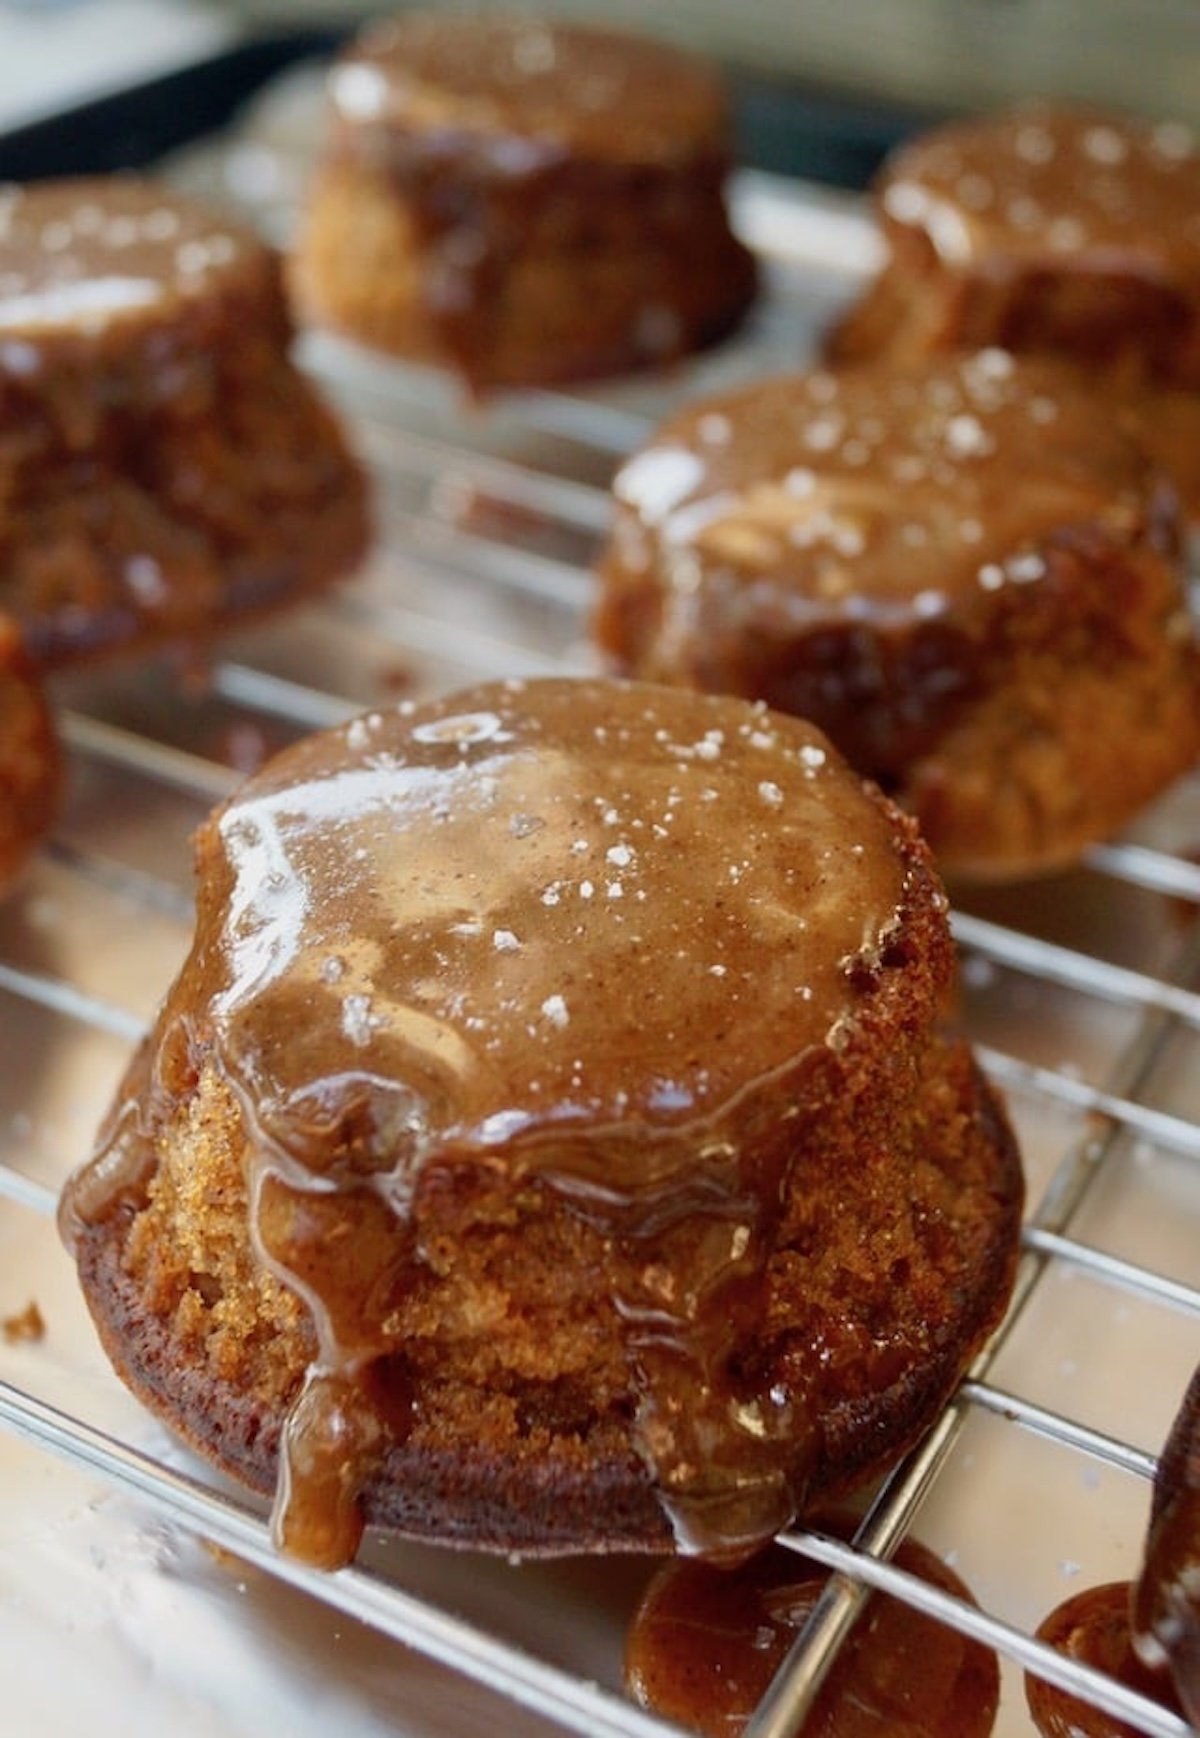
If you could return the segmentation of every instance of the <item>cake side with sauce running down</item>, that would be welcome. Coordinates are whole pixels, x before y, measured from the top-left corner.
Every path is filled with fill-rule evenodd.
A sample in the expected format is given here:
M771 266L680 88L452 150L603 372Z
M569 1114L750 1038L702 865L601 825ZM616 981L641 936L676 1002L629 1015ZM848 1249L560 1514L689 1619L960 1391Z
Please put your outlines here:
M165 1419L228 1470L276 1496L276 1531L285 1547L330 1564L352 1556L363 1520L449 1543L522 1552L677 1548L717 1556L743 1554L815 1499L880 1472L927 1426L1003 1308L1014 1270L1022 1182L1012 1134L966 1049L936 1030L954 966L944 894L912 825L851 773L818 730L737 700L627 683L560 680L499 684L357 721L299 744L266 767L201 830L196 943L62 1208L89 1302L117 1370Z
M292 334L277 257L253 232L153 181L130 176L71 180L0 189L0 605L15 618L30 656L43 666L163 644L195 646L224 627L288 603L346 574L363 555L368 535L365 483L336 423L287 354Z
M1194 762L1200 743L1200 674L1180 555L1181 529L1173 491L1134 439L1068 368L991 349L973 355L784 377L706 400L672 417L616 474L614 528L602 557L593 636L621 673L756 698L819 723L854 764L914 813L944 873L1001 879L1065 867L1092 841L1109 836Z

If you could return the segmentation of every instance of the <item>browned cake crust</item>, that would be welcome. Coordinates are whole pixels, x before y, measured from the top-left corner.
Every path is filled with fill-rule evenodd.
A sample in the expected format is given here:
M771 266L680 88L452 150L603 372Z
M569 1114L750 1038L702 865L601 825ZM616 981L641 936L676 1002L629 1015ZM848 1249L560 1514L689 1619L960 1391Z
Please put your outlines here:
M283 1543L325 1563L345 1560L361 1518L447 1544L532 1553L683 1548L717 1554L746 1549L811 1503L881 1472L928 1425L1004 1307L1014 1268L1023 1185L1011 1132L966 1049L934 1033L953 965L943 894L911 826L850 774L817 731L737 701L623 684L550 682L476 690L411 715L362 721L280 758L202 832L197 946L117 1100L96 1161L70 1185L63 1214L90 1307L118 1372L169 1424L225 1469L276 1497ZM346 793L350 831L334 831L334 790Z
M623 673L751 696L818 722L862 772L876 779L916 816L945 873L1008 877L1065 866L1090 842L1110 835L1194 761L1200 744L1200 681L1179 555L1180 528L1174 496L1139 447L1065 366L990 350L963 357L818 373L766 383L690 407L667 424L617 473L615 526L603 558L594 637Z
M1192 517L1200 517L1200 462L1185 429L1195 433L1200 413L1185 402L1200 391L1200 149L1192 129L1086 110L1029 104L1014 111L952 122L903 145L884 166L874 200L889 254L883 272L832 333L827 346L830 361L907 360L990 345L1062 356L1102 375L1169 467Z
M333 419L289 360L290 327L275 255L251 233L149 181L117 178L42 184L0 192L0 603L18 620L30 655L45 665L156 642L201 642L219 628L279 606L345 574L363 553L367 533L364 482Z
M46 698L21 644L19 630L11 619L0 615L0 891L5 890L51 824L57 808L62 779L61 753Z
M756 290L753 258L731 234L723 196L730 151L725 95L716 73L676 49L612 33L520 18L415 12L368 28L336 64L330 78L330 142L297 243L293 276L300 304L311 317L376 347L456 370L476 389L594 377L669 360L722 337L742 315Z

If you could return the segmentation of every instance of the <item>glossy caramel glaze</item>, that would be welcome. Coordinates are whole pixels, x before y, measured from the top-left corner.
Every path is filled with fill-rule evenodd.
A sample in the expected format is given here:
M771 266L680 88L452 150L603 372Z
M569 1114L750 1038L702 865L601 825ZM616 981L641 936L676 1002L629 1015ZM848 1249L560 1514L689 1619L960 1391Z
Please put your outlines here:
M1118 1682L1177 1712L1182 1712L1165 1674L1148 1670L1132 1649L1130 1631L1130 1604L1133 1588L1125 1581L1089 1588L1060 1605L1039 1625L1038 1637L1077 1661L1107 1674ZM1137 1738L1140 1730L1097 1706L1028 1673L1025 1690L1033 1720L1043 1738Z
M426 138L430 150L462 149L468 142L483 150L497 174L520 177L535 166L568 155L641 165L674 164L705 153L721 154L727 145L727 106L720 77L696 58L650 39L530 17L417 11L368 27L333 69L329 88L335 115L383 151L414 130Z
M651 1583L634 1618L626 1647L626 1683L639 1704L687 1728L717 1738L736 1738L748 1722L828 1582L828 1571L783 1546L773 1546L734 1571L682 1560L661 1570ZM996 1654L892 1597L876 1593L838 1655L804 1725L805 1738L987 1738L994 1724L1000 1690ZM971 1597L960 1579L917 1541L905 1540L895 1552L896 1566L963 1600ZM848 1526L832 1530L848 1537Z
M758 696L821 723L860 770L892 784L983 691L994 623L1018 610L1037 622L1039 597L1056 594L1055 553L1090 544L1173 556L1179 533L1172 502L1138 449L1065 369L988 350L923 366L816 372L757 385L685 410L621 467L616 480L617 519L604 561L595 633L623 668ZM1182 577L1174 576L1175 619L1162 622L1165 638L1187 636ZM1098 587L1086 613L1102 606L1110 588Z
M1200 141L1192 128L1176 123L1153 124L1098 111L1030 103L1013 111L955 122L926 134L900 149L888 165L881 191L882 211L897 224L922 229L942 263L954 268L1004 271L1017 261L1024 267L1037 260L1071 273L1136 271L1200 295Z
M182 307L262 272L268 251L249 231L151 181L131 176L0 186L0 374L22 379L38 368L40 347L74 335L94 338L113 327L161 325L175 317Z
M20 623L25 646L45 666L128 646L167 641L194 644L229 619L260 613L345 573L360 556L368 536L364 481L330 415L288 356L292 333L276 255L253 232L155 182L124 176L68 180L0 190L0 602Z
M954 122L903 145L886 164L876 189L876 207L888 249L886 266L826 339L827 356L841 364L887 357L900 360L998 344L1022 353L1052 354L1084 364L1118 400L1149 387L1200 390L1200 153L1194 131L1181 125L1040 104ZM1186 488L1195 482L1190 465L1179 479Z
M516 1193L547 1189L577 1218L636 1252L614 1301L638 1410L635 1439L683 1547L719 1553L770 1534L796 1507L810 1423L784 1381L745 1392L727 1366L731 1345L762 1309L763 1272L801 1135L806 1082L870 1029L877 978L891 979L914 940L896 935L916 910L929 928L896 1059L923 1044L950 970L944 898L898 817L858 782L815 729L742 702L628 684L550 681L493 685L426 706L370 715L289 749L216 814L199 836L202 873L195 946L117 1103L95 1159L67 1187L61 1223L72 1239L144 1195L165 1129L186 1110L202 1074L233 1094L241 1113L253 1241L262 1265L305 1301L318 1353L285 1431L279 1534L300 1553L340 1561L353 1549L353 1492L410 1420L403 1379L374 1386L396 1345L387 1324L389 1287L421 1248L422 1216L466 1179ZM349 1531L328 1522L350 1489Z
M1196 1369L1159 1460L1143 1567L1134 1589L1132 1615L1135 1649L1148 1666L1169 1667L1182 1707L1195 1726L1200 1727L1200 1368Z

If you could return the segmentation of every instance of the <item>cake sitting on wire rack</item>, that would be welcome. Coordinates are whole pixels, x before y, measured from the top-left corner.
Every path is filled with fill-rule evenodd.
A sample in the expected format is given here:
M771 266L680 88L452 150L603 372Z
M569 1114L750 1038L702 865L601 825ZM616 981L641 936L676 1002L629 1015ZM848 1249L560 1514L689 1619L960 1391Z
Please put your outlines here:
M0 606L16 619L29 654L43 666L161 644L200 646L218 631L296 600L350 571L364 552L368 533L365 482L333 417L289 358L291 326L277 257L253 232L151 180L116 176L0 188Z
M755 293L753 257L731 232L724 194L732 144L725 92L717 71L679 50L649 40L520 16L417 11L368 27L335 64L329 79L329 138L296 248L294 282L305 315L375 347L458 372L475 389L599 377L670 360L722 337L738 322Z
M1194 763L1200 743L1200 674L1181 553L1182 529L1174 490L1134 438L1066 364L994 350L779 378L690 405L667 422L617 473L614 526L603 557L594 632L620 673L755 697L820 724L855 765L913 811L945 874L997 880L1064 868L1092 842L1110 836Z
M223 1468L276 1498L276 1533L286 1549L329 1566L353 1556L364 1522L446 1544L531 1554L678 1549L716 1557L742 1556L815 1502L881 1474L928 1426L1005 1308L1015 1268L1022 1195L1020 1161L1003 1111L964 1044L939 1034L954 958L944 893L912 824L851 772L815 728L739 700L600 679L500 683L374 715L299 743L256 774L199 832L196 944L117 1096L94 1157L68 1185L61 1216L91 1310L117 1371L165 1421Z
M1039 102L989 116L959 119L915 138L892 154L879 179L874 202L889 255L882 273L831 334L827 352L833 362L912 359L993 345L1066 357L1105 382L1115 404L1123 399L1175 480L1192 519L1200 522L1200 141L1191 127Z

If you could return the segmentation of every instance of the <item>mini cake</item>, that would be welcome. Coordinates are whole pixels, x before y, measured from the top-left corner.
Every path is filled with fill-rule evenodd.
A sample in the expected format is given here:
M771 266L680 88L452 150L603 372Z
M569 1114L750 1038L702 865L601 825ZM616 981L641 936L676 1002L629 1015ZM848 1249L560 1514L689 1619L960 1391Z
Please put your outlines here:
M623 673L756 697L819 723L854 764L913 810L944 871L995 878L1057 868L1118 827L1194 760L1200 735L1200 692L1179 555L1180 528L1173 493L1070 370L991 349L968 357L780 379L686 408L621 468L615 483L616 520L603 561L594 635Z
M427 12L370 26L336 63L329 79L330 137L295 253L295 282L300 303L310 316L373 346L460 372L475 389L593 377L668 360L721 337L738 321L754 294L756 275L751 255L731 234L724 198L730 146L726 98L716 71L677 50L646 40L524 17Z
M878 1473L928 1425L1004 1307L1013 1274L1021 1203L1020 1166L1004 1116L965 1048L935 1030L953 965L944 894L910 823L851 773L817 730L748 703L640 685L565 679L484 686L426 706L370 715L292 748L257 775L201 830L196 944L118 1095L94 1159L69 1184L61 1214L99 1330L119 1373L169 1423L228 1471L276 1497L276 1532L286 1549L330 1565L353 1554L363 1520L448 1544L526 1553L658 1549L735 1556L758 1544L810 1502Z
M11 620L0 615L0 892L7 888L53 820L61 783L61 755L45 696L21 644L18 628Z
M0 605L17 619L30 654L43 665L156 642L201 640L221 626L272 609L344 574L363 552L366 534L363 480L329 414L288 359L290 332L277 259L253 234L149 181L113 177L0 188Z
M1197 432L1200 415L1187 401L1200 391L1200 147L1192 130L1091 111L1032 105L992 116L954 121L901 146L883 169L875 201L888 250L886 269L832 335L828 355L836 363L882 357L902 360L991 345L1061 354L1105 375L1153 440L1166 426L1162 457L1183 459L1176 479L1192 514L1200 517L1200 463L1190 445L1170 438L1170 424Z

